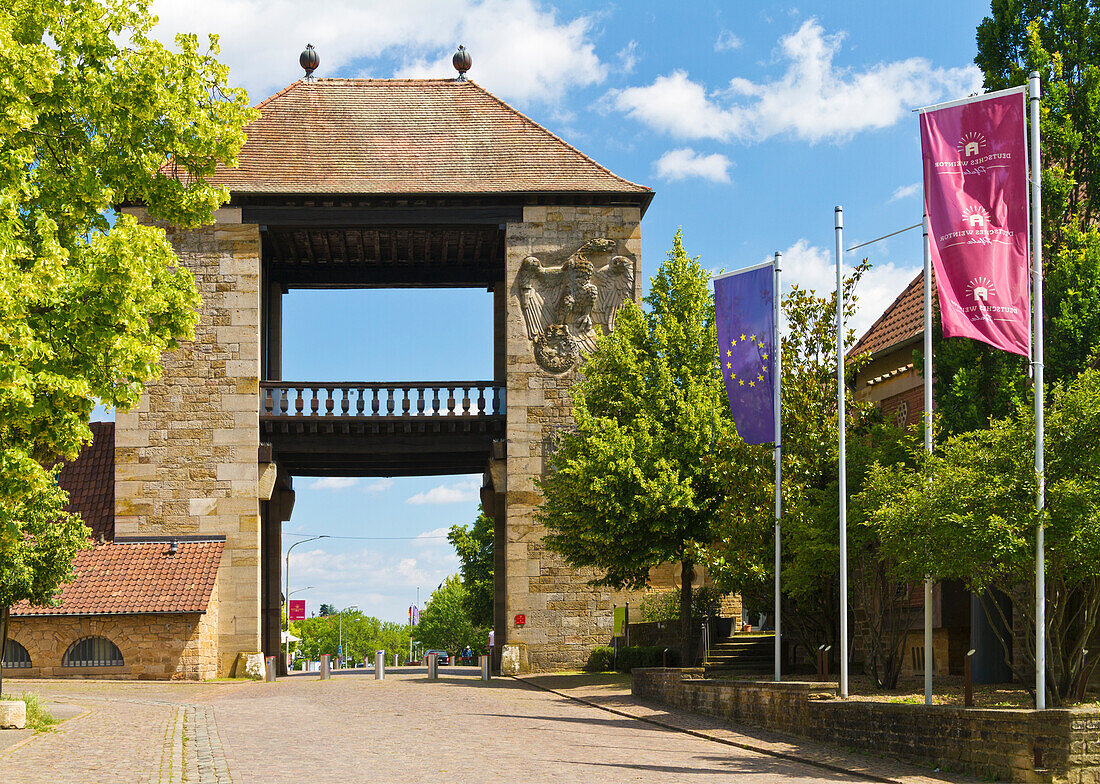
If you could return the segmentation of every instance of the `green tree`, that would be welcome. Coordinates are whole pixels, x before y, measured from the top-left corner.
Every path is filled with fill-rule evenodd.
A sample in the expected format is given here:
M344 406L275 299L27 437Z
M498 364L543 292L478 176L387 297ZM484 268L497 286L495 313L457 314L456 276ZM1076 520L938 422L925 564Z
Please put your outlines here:
M189 228L212 220L213 210L227 199L227 191L206 184L218 163L232 164L244 140L243 125L254 116L243 91L227 87L228 70L216 61L216 38L202 51L195 36L177 36L174 52L148 37L153 22L146 0L13 0L0 11L0 67L8 78L0 100L0 580L0 649L4 644L8 606L22 599L48 604L67 575L82 533L76 519L62 515L66 495L54 491L56 462L73 459L91 435L87 422L95 400L120 409L136 404L146 382L159 373L159 355L193 334L199 300L190 272L180 268L163 230L110 211L115 204L142 204L153 218Z
M479 506L478 515L472 526L453 525L448 532L448 540L454 547L461 563L460 570L463 584L466 590L465 607L472 625L489 628L494 625L494 522Z
M1040 119L1041 136L1046 356L1046 380L1068 382L1095 359L1100 349L1100 237L1096 227L1100 214L1100 138L1094 130L1100 125L1100 6L1089 0L992 0L991 13L978 27L976 63L983 71L986 90L993 91L1027 83L1029 72L1040 71L1042 91ZM959 338L941 340L938 324L935 336L936 402L945 436L987 426L989 419L1010 416L1020 402L1029 399L1026 358L1000 352L980 342Z
M49 604L60 585L70 579L72 560L78 551L89 546L89 530L78 515L58 511L67 503L67 494L56 484L57 467L41 476L35 471L27 483L36 488L14 505L5 504L2 511L19 533L0 533L0 654L5 650L10 607L23 599L36 604ZM2 693L2 666L0 666L0 693Z
M680 619L684 638L682 661L690 661L691 584L700 549L714 539L712 524L722 498L716 461L704 458L735 439L733 425L727 413L718 369L714 309L708 274L697 259L687 256L678 230L671 250L652 280L645 311L628 300L619 312L615 331L603 337L583 368L583 376L571 390L576 429L561 436L549 461L551 472L539 483L545 500L536 514L549 530L543 541L574 567L594 567L600 574L592 584L641 588L648 583L649 569L666 562L680 563L682 579Z
M951 437L930 459L921 455L919 471L900 465L874 468L860 502L869 509L885 551L901 578L916 580L928 573L938 579L960 579L980 597L990 618L999 618L1007 629L1013 628L1001 605L989 599L991 592L1013 597L1013 611L1022 613L1029 627L1024 656L1034 671L1034 592L1025 588L1034 582L1035 534L1040 519L1035 508L1036 475L1033 468L1034 424L1030 407L1022 405L1012 417L993 421L987 429ZM1074 687L1085 666L1084 651L1096 627L1100 600L1100 372L1090 369L1069 384L1054 387L1046 425L1046 464L1047 508L1042 520L1046 528L1047 680L1050 705L1060 705L1074 698ZM1012 667L1011 640L1002 638L1007 663ZM1030 684L1029 672L1016 670L1017 677Z
M467 591L458 575L451 575L433 592L420 616L420 622L415 628L415 638L427 648L445 650L457 656L467 644L478 654L486 652L488 629L475 627L470 621L466 608Z
M374 651L383 650L388 662L394 653L404 656L408 655L411 627L406 624L384 621L368 616L357 610L353 610L296 621L293 626L294 633L301 638L296 648L297 654L313 661L326 654L335 658L338 654L342 622L344 656L354 661L373 661Z
M783 340L783 517L782 580L784 624L788 634L807 650L831 644L834 657L838 656L839 583L838 446L836 403L836 293L824 297L795 285L782 301L788 328ZM746 608L771 614L774 600L774 464L767 448L746 448L739 455L719 456L725 488L714 541L706 551L711 571L723 589L740 591ZM884 565L874 532L861 525L865 511L852 503L848 510L850 600L859 611L869 650L868 669L881 687L893 687L900 672L902 644L912 618L898 604L899 585ZM874 404L855 400L851 379L865 359L857 356L848 362L849 383L846 392L847 478L850 495L859 491L868 467L875 462L892 463L906 458L904 431L886 425ZM869 266L864 260L844 282L844 305L847 318L855 311L857 286ZM845 337L845 349L851 349L856 337L851 329Z

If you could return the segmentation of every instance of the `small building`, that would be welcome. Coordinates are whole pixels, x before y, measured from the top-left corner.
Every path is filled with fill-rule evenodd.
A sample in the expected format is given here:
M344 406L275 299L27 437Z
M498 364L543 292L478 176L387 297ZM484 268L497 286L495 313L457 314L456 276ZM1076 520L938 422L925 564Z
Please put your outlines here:
M923 377L919 369L915 367L914 351L922 351L924 307L923 270L906 287L858 341L849 353L849 357L867 355L869 362L857 373L855 381L855 395L858 400L878 402L886 417L892 418L895 423L904 426L920 424L924 412Z
M69 511L79 512L91 530L92 547L77 554L73 564L74 579L60 590L57 606L41 607L22 602L11 608L8 639L2 660L6 677L58 677L144 679L207 679L217 676L216 638L218 622L217 578L224 547L224 536L114 537L114 423L91 423L95 439L84 448L77 460L63 467L59 482L70 495Z

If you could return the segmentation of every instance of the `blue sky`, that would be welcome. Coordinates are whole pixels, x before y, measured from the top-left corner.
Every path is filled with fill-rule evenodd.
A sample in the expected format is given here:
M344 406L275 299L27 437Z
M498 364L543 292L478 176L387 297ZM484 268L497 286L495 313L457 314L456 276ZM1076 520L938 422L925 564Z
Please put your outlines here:
M656 188L657 194L643 222L642 273L648 280L682 226L686 248L714 270L757 264L778 250L785 254L785 280L821 290L832 285L833 206L844 205L847 247L921 221L919 130L913 107L964 96L981 88L973 62L975 26L988 11L988 3L963 1L806 3L696 2L585 3L506 0L299 3L282 0L157 0L161 37L175 31L218 32L233 81L247 88L254 104L301 76L297 55L308 41L318 49L321 77L454 76L449 57L462 42L474 58L470 77L623 177ZM321 601L358 607L385 619L401 620L420 586L422 601L445 576L457 570L457 561L442 535L452 522L470 522L476 513L479 476L446 478L329 480L296 477L297 504L286 532L379 538L321 540L293 551L290 586L314 612ZM285 298L284 377L313 380L410 380L492 377L490 296L483 291L386 291L327 293L297 291ZM920 231L912 231L866 249L874 267L860 292L864 303L855 326L862 330L891 302L920 266Z

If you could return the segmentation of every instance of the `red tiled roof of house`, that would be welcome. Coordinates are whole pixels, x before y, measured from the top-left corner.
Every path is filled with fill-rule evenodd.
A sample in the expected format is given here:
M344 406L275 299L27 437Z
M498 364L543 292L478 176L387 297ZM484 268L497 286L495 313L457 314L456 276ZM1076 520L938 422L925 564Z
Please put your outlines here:
M93 441L84 446L77 459L63 466L59 475L59 485L69 493L68 511L79 513L90 530L93 541L111 540L114 536L114 422L92 422Z
M40 607L21 602L11 608L11 616L76 615L154 613L200 613L206 611L216 579L225 541L208 539L201 541L178 540L176 554L170 554L170 541L116 541L96 545L77 554L73 564L75 579L64 587L58 597L60 604L56 607Z
M923 269L908 285L874 323L849 352L849 357L865 353L875 354L898 345L923 334L924 321ZM933 290L933 308L939 308L935 293L935 277L933 272L932 284Z
M311 82L300 80L257 105L262 115L246 127L248 138L235 169L220 167L211 181L238 193L409 194L470 193L593 192L636 194L648 199L652 190L619 177L473 82L448 79L322 79Z

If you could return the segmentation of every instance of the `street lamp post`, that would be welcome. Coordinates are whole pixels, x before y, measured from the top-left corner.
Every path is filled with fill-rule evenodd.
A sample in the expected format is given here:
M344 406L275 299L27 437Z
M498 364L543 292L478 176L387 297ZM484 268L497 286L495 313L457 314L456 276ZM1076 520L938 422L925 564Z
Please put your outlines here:
M320 535L291 544L286 553L285 578L285 607L287 620L286 624L287 640L285 644L285 655L284 662L286 667L289 668L289 597L290 593L289 588L289 564L290 554L294 547L304 543L330 537L324 535Z
M340 669L344 669L344 663L345 659L344 655L342 629L342 621L345 613L350 610L359 610L358 605L351 605L341 611L339 619L339 648L338 652L340 661Z

